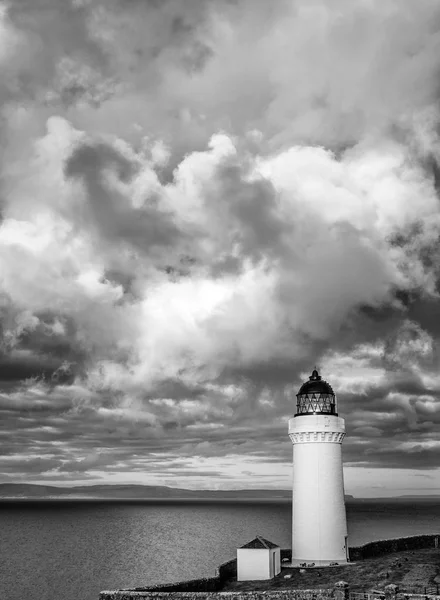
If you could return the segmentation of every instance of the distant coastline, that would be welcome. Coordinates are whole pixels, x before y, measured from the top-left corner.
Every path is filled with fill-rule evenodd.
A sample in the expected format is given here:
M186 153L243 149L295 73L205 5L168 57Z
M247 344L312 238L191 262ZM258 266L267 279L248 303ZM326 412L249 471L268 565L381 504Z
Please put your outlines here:
M15 484L5 483L0 485L0 502L56 502L83 501L98 502L157 503L158 501L166 503L187 502L205 503L210 502L254 502L279 503L290 502L292 498L292 490L243 489L239 490L193 490L159 486L127 485L101 485L62 487L33 484ZM346 494L345 499L348 503L355 502L392 502L425 501L440 499L440 495L408 495L395 497L359 498Z
M219 500L272 500L276 501L291 500L292 490L266 490L262 489L220 490L193 490L163 486L125 485L100 485L63 487L32 484L0 484L0 500L7 499L24 499L37 500L49 499L110 500L181 501L190 500L194 501Z

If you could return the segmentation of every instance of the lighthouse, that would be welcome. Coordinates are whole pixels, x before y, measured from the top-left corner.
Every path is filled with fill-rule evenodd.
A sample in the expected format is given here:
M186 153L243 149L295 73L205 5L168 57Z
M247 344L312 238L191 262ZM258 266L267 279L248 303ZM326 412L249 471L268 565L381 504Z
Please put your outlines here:
M333 563L347 563L348 557L347 531L342 460L342 442L345 436L345 420L338 416L336 397L330 384L323 380L315 368L308 380L301 386L297 395L296 413L289 421L289 435L293 445L293 491L292 514L292 564L314 563L321 566Z

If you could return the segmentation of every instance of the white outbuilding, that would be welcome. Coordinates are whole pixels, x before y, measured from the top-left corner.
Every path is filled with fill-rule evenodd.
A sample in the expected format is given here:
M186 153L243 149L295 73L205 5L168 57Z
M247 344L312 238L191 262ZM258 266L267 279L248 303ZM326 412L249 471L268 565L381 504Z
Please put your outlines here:
M271 542L260 536L258 536L250 542L237 549L237 581L242 581L265 580L271 579L281 572L280 547L276 544Z

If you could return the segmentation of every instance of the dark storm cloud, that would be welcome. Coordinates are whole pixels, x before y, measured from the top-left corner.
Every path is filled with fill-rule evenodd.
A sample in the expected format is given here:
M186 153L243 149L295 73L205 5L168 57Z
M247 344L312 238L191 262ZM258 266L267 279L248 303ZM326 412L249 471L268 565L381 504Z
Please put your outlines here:
M40 458L30 458L18 460L2 457L0 457L0 467L2 472L7 473L20 473L24 474L41 473L51 470L59 466L59 461L51 458L50 459Z
M172 246L176 244L181 235L179 229L173 224L172 215L158 210L154 198L145 198L145 205L141 208L135 208L129 205L128 200L123 194L118 192L105 178L105 170L112 170L118 179L125 183L136 173L136 165L113 148L106 144L93 145L95 146L84 145L77 148L67 162L65 169L66 176L83 180L86 188L88 202L86 212L80 224L84 228L92 224L107 242L125 242L145 252L157 246Z
M74 322L70 318L48 312L31 314L14 310L10 305L5 307L0 318L1 336L0 371L0 381L20 381L30 378L43 378L48 381L55 381L59 383L72 382L75 374L80 372L85 356L84 351L79 341L76 337L76 328Z
M440 464L440 448L425 448L421 445L416 444L409 449L403 450L391 448L379 448L372 447L358 451L359 459L348 461L349 466L359 466L371 468L412 469L434 470L439 468ZM343 455L347 458L347 452Z
M12 0L8 5L8 19L15 33L14 37L17 47L13 58L2 78L2 85L0 89L0 101L25 100L37 100L44 103L47 88L56 76L59 60L66 56L79 61L86 59L90 63L100 69L105 69L106 57L99 45L89 35L87 10L68 1L61 3L51 0L36 0L32 3L25 0ZM73 90L71 82L66 82L65 89L59 91L65 98L69 87ZM79 89L74 93L78 97Z
M277 211L277 194L270 182L262 178L253 182L246 181L246 168L241 164L235 164L231 161L219 169L218 176L219 186L216 190L214 209L218 207L222 210L225 203L232 217L232 227L231 236L240 246L240 253L243 260L250 257L256 262L260 262L264 258L269 260L278 258L289 253L288 240L296 234ZM208 194L208 203L212 201Z
M41 376L51 376L57 369L60 365L59 361L43 356L24 355L20 355L0 356L0 381L21 381L29 378Z

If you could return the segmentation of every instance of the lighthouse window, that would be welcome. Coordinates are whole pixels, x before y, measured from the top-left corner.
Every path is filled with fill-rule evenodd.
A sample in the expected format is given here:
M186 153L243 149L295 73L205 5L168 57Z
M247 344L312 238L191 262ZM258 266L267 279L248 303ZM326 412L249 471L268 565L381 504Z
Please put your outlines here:
M333 395L327 394L317 394L313 393L311 394L306 394L298 395L297 410L297 414L312 414L317 413L336 414L335 407L335 399Z

